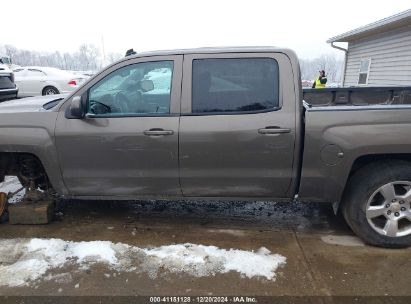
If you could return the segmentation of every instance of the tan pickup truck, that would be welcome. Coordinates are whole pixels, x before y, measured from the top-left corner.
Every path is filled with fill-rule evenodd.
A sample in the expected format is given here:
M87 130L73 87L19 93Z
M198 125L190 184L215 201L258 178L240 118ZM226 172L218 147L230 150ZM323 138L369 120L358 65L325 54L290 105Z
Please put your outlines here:
M126 57L98 73L75 92L65 97L37 97L0 103L0 182L7 175L16 175L24 185L31 185L67 199L224 199L323 202L333 203L335 209L341 210L353 231L370 244L389 247L403 247L411 244L411 125L410 88L343 89L306 90L304 102L297 56L289 49L265 48L211 48L143 53Z

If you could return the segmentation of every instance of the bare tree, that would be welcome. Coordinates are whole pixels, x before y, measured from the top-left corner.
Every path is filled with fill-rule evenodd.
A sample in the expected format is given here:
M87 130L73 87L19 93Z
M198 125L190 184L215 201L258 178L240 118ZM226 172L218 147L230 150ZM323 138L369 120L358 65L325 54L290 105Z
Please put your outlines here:
M5 45L4 48L7 56L11 57L12 58L16 56L18 52L17 48L16 48L13 46L9 45Z
M328 78L332 81L336 81L336 77L338 73L339 66L336 57L332 55L328 54L323 54L318 58L314 60L314 62L319 68L319 70L325 70Z
M307 80L314 80L318 75L318 70L325 70L329 81L332 82L337 82L341 79L342 69L342 61L337 59L337 57L332 54L323 54L318 57L313 59L300 59L301 75L302 79Z
M102 66L101 58L99 50L96 46L89 44L84 44L80 46L78 51L74 53L64 53L63 55L59 52L41 52L19 49L11 45L0 45L0 49L8 56L12 58L13 62L18 65L25 66L47 66L70 70L99 70Z
M78 59L79 59L82 66L87 70L93 69L97 69L101 67L100 58L100 53L98 49L98 48L93 45L89 44L82 44L79 49L78 54Z
M112 63L116 61L117 61L123 57L123 55L119 53L115 53L111 52L112 53L109 53L107 57L108 63Z

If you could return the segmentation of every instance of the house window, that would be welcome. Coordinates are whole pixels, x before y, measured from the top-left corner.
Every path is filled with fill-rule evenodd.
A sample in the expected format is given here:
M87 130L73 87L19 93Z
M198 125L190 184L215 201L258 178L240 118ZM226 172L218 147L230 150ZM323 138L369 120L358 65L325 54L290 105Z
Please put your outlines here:
M368 84L368 80L371 62L371 58L366 58L368 59L361 59L360 63L359 76L358 80L358 84Z

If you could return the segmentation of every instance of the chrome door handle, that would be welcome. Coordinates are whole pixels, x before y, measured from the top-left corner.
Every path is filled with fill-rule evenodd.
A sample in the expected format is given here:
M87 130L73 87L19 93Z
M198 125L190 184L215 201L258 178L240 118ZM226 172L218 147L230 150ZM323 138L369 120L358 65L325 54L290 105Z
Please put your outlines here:
M172 130L166 130L158 128L154 128L152 129L143 131L144 135L149 136L160 136L173 135L174 133L174 131Z
M281 128L277 126L269 126L265 128L258 129L258 133L263 135L278 134L283 134L290 133L291 131L291 129L287 128Z

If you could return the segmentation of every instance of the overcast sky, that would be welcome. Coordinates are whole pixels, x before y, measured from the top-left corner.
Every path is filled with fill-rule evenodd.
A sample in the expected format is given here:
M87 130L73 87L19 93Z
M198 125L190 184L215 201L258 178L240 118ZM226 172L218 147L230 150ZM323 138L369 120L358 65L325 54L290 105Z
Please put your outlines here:
M280 46L294 49L301 58L311 58L334 50L325 41L329 38L353 29L411 8L411 0L374 1L370 0L312 0L300 1L292 0L270 1L250 0L246 1L212 0L203 1L163 0L130 1L126 0L34 0L11 0L2 4L2 32L0 38L0 44L11 44L19 48L42 51L75 51L81 43L91 43L101 48L104 40L105 52L118 52L123 54L130 47L138 51L211 46L240 46L261 45Z

